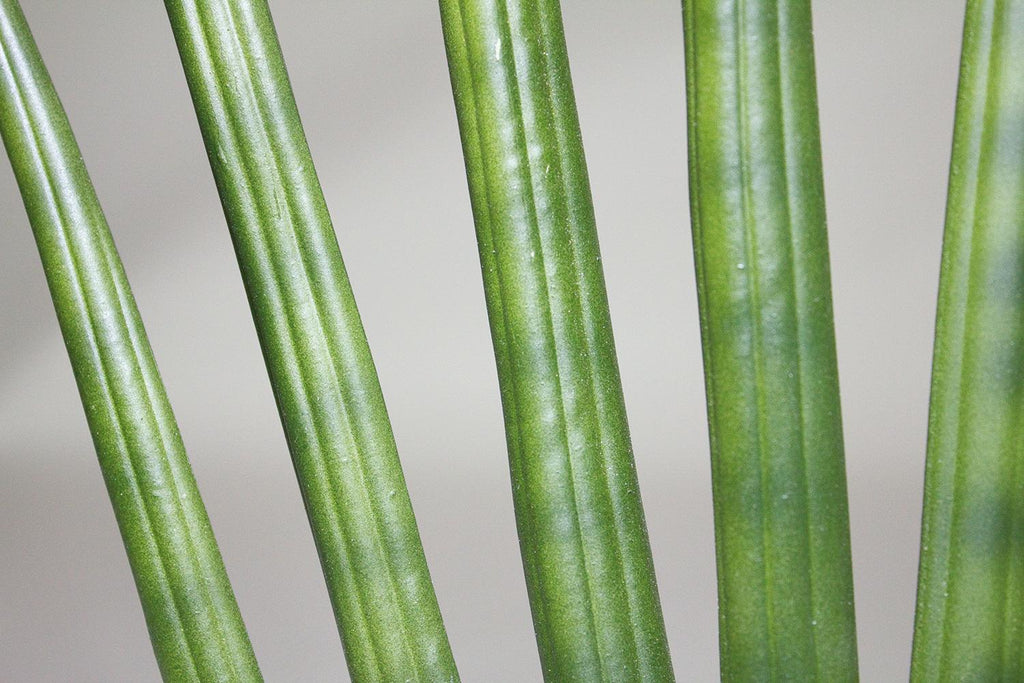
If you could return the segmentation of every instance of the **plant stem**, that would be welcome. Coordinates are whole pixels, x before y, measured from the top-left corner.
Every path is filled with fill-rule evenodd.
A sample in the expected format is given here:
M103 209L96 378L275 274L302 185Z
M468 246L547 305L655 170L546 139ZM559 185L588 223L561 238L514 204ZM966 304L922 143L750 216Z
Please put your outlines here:
M849 681L858 678L848 517L817 110L810 7L809 0L684 0L692 220L710 429L720 611L720 639L723 680Z
M1024 397L1024 3L1017 0L969 0L967 6L941 272L932 382L921 555L912 670L913 681L978 680L1021 680L1024 676Z
M376 371L304 134L266 0L165 0L233 242L353 679L357 681L450 681L458 678L428 570Z
M0 0L0 128L30 219L103 474L136 583L160 671L167 681L258 681L262 679L233 594L128 282L68 121L16 0Z
M547 681L665 681L673 678L629 437L576 108L572 89L558 0L440 0L441 15L468 176L504 410L515 507L525 571L544 674Z

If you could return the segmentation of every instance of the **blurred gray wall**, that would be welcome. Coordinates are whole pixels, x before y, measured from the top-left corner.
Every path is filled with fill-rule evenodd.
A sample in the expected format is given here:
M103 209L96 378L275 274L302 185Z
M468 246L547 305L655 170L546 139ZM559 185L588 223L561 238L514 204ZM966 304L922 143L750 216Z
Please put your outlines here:
M435 2L271 1L297 98L378 366L437 591L465 681L540 680L514 529L498 396L462 161ZM270 681L344 680L343 657L228 238L162 5L158 2L23 0L24 8L67 109L123 257L263 670ZM818 73L849 478L862 674L865 681L902 680L909 667L932 331L963 4L952 0L822 0L815 3ZM675 665L681 681L717 679L715 587L708 448L687 204L682 31L679 1L565 0L565 19L636 455ZM158 678L146 632L19 196L6 161L0 169L0 675L3 681L140 681Z

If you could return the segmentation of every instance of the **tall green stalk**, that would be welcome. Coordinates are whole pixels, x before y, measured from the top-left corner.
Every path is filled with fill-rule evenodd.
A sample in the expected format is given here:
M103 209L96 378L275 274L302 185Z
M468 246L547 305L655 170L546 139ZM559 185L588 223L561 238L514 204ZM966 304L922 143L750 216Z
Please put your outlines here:
M376 371L300 121L266 0L165 0L230 231L353 679L357 681L450 681L458 678L429 574Z
M136 583L160 671L167 681L257 681L262 680L131 291L108 227L65 114L16 0L0 0L0 129L29 216L102 471Z
M547 681L668 681L672 673L632 454L612 334L589 187L558 0L441 0L440 8L476 226L488 309L504 408L515 507L526 578L544 674Z
M956 680L1015 681L1024 679L1024 3L1020 0L969 0L967 7L943 252L934 356L920 569L911 680L922 682Z
M809 0L684 0L692 221L710 428L720 611L720 639L723 680L849 681L858 678L846 487L833 323Z

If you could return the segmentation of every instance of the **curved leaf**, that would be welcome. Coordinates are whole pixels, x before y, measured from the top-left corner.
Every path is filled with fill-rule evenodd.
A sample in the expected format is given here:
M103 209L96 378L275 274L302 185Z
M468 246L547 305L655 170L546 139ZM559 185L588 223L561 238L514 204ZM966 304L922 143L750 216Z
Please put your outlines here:
M262 680L131 291L104 217L65 114L16 0L0 0L0 129L25 202L104 477L133 572L160 670L167 681L257 681Z
M769 680L856 681L857 667L848 518L817 111L810 8L809 0L684 0L692 220L710 427L719 591L722 674L725 681Z
M912 681L1024 680L1024 352L1024 3L1017 0L970 0L967 7L941 272L932 384L921 553L912 671Z
M560 12L558 0L440 0L441 14L468 176L505 417L515 507L525 571L544 674L547 681L665 681L673 678L630 442Z
M358 681L446 681L458 678L428 570L376 371L300 121L266 0L165 0L227 220L291 454L313 532L352 677Z

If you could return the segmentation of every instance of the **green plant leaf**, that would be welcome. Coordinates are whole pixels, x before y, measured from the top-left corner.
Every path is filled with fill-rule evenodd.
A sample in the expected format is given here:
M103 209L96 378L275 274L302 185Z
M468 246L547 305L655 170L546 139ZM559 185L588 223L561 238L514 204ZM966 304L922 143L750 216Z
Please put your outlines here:
M595 224L558 0L440 0L441 15L470 189L504 410L515 507L525 571L544 674L547 681L665 681L673 678L629 437L598 246Z
M135 580L160 671L167 681L258 681L262 679L231 588L131 291L108 227L65 114L16 0L0 0L0 129L30 219L99 460Z
M266 0L167 0L166 4L233 242L353 679L357 681L450 681L458 678L430 578L376 371L304 134Z
M967 6L940 282L933 369L921 553L912 671L913 681L967 680L1008 681L1024 680L1024 399L1024 1L970 0Z
M684 0L690 161L691 209L710 428L720 612L720 638L723 680L849 681L858 678L847 505L818 124L810 8L809 0Z

